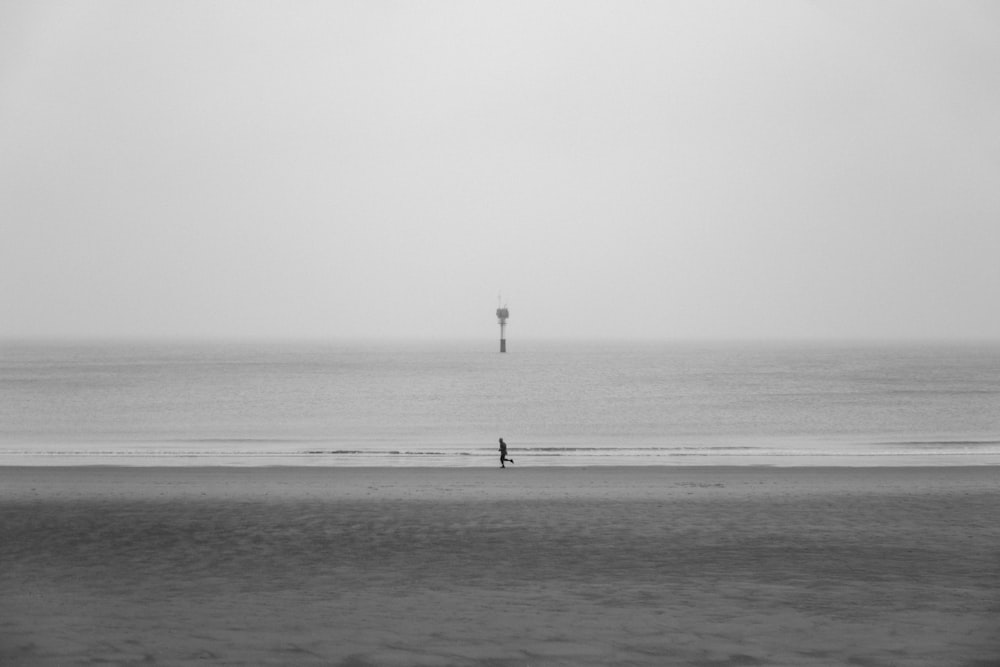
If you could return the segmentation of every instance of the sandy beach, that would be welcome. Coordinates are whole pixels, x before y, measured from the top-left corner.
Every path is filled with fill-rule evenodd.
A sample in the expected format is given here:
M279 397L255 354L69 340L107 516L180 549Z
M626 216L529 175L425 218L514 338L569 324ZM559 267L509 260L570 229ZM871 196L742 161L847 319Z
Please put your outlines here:
M1000 665L1000 474L996 468L513 468L509 469L149 468L0 468L0 664L9 665L369 665L693 665L703 667L759 665L960 666Z

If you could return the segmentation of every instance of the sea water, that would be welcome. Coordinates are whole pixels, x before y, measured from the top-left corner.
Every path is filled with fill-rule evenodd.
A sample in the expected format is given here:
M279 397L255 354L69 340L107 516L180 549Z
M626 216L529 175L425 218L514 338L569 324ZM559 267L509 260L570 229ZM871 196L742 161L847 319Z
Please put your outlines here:
M500 355L494 341L425 343L67 342L7 342L0 345L0 465L139 465L498 466L497 438L504 437L517 467L545 465L1000 465L1000 344L828 344L517 341Z

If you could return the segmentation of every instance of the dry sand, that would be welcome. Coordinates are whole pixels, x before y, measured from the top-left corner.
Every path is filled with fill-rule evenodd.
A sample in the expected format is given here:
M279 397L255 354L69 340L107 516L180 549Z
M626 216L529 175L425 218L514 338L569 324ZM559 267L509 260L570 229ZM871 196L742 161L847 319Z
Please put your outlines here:
M766 665L948 666L981 667L1000 665L1000 475L996 468L804 469L756 468L516 468L507 469L0 468L0 665L150 664L157 665L567 665L693 665L707 667Z

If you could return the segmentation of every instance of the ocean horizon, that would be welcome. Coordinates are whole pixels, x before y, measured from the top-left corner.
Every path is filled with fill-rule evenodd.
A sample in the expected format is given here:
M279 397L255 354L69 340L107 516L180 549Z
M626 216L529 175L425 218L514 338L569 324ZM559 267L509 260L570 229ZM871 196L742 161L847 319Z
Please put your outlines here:
M496 341L277 341L23 340L0 344L0 465L337 466L498 466L497 438L504 437L516 466L743 465L803 466L1000 465L1000 342L683 342L516 340L500 355Z

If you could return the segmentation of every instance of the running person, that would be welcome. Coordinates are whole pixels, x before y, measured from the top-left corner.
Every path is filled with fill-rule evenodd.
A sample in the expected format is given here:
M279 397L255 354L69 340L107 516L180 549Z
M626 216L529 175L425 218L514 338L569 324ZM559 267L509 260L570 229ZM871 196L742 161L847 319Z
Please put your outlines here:
M500 462L501 467L505 468L504 462L507 461L514 463L514 460L507 456L507 446L502 437L499 440Z

